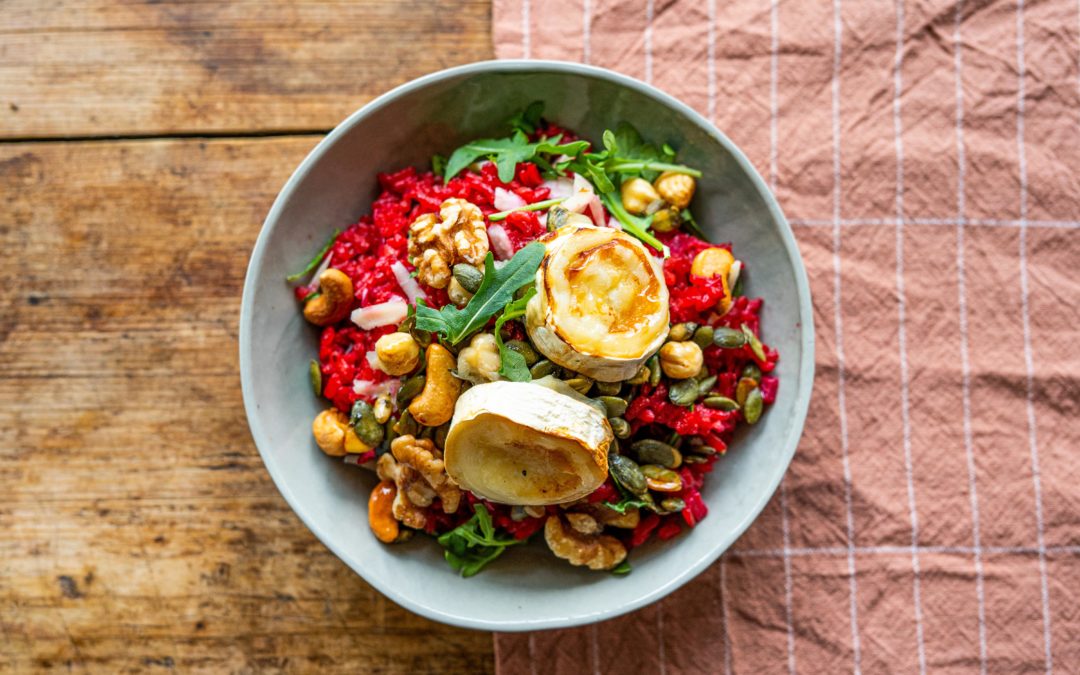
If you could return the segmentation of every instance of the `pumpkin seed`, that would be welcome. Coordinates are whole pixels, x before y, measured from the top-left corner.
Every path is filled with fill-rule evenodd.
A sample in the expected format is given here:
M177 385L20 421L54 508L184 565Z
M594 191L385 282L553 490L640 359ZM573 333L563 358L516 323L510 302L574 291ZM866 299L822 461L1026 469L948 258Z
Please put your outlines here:
M448 434L450 426L449 422L436 428L433 439L434 444L440 449L444 449L446 438Z
M682 488L682 482L679 474L669 469L656 465L649 464L639 467L645 478L648 489L659 492L671 493L680 491Z
M753 332L744 324L741 326L742 331L745 335L747 343L750 345L751 349L758 360L763 362L767 360L761 342Z
M509 349L520 354L524 359L527 366L530 367L536 364L539 360L539 356L535 350L526 342L521 340L510 340L504 344Z
M400 417L394 425L393 429L397 436L411 435L415 436L419 429L419 425L407 409L402 412Z
M751 361L744 367L741 373L741 377L746 378L750 378L760 382L762 377L762 373L759 367Z
M714 330L713 343L722 348L729 349L740 348L745 345L747 341L747 337L744 332L727 327L719 327Z
M692 339L700 347L704 349L713 344L714 335L715 331L713 327L707 325L703 325L696 330Z
M385 429L376 419L373 408L370 404L362 400L357 400L352 407L349 422L360 440L367 446L374 447L380 444L385 436Z
M697 328L697 324L692 322L686 322L675 325L670 329L668 338L669 340L678 342L690 340Z
M711 396L704 399L703 403L707 408L716 409L724 411L731 411L736 410L740 407L736 401L723 396Z
M703 444L693 446L689 448L689 454L684 457L684 461L689 461L690 457L694 455L703 456L711 456L717 454L717 451L709 445L702 443Z
M630 385L639 385L644 384L649 381L651 371L649 365L643 365L636 374L626 382Z
M582 375L578 375L565 381L565 383L579 393L586 394L592 386L593 382L592 379Z
M319 364L316 360L311 360L309 367L309 375L313 391L318 398L322 393L322 376Z
M389 419L393 411L392 406L388 397L384 395L377 397L373 409L374 417L378 423L383 424Z
M511 509L510 515L511 519L515 522L520 522L528 518L523 506L518 505L514 505Z
M690 379L679 381L671 385L668 396L670 401L676 405L685 406L690 406L696 401L699 395L698 384L696 380Z
M453 266L453 276L463 288L471 294L475 294L479 288L483 280L483 272L472 266L464 263L460 263Z
M708 458L699 454L692 454L685 456L684 461L688 464L702 464L708 462Z
M396 399L399 408L403 408L422 391L426 382L426 376L421 373L408 378L402 385L397 394Z
M622 382L598 382L600 381L594 383L594 387L599 395L612 396L616 396L620 393L622 386Z
M632 444L631 448L640 463L652 465L659 465L665 468L674 469L681 465L682 461L681 453L671 445L654 439L642 439Z
M435 430L435 428L431 427L424 426L419 430L418 438L433 441Z
M647 488L646 478L641 467L631 459L623 455L609 455L609 470L614 480L625 489L636 495L646 494Z
M421 349L424 350L432 343L432 333L414 328L409 331L411 335L418 344Z
M552 374L556 371L557 367L554 363L545 359L539 361L530 368L530 373L533 379L539 379Z
M748 424L756 424L762 414L763 408L763 397L760 389L755 387L748 393L744 407L743 414Z
M415 315L411 316L407 316L398 326L397 332L410 332L414 329L415 325Z
M628 422L623 417L611 417L608 421L616 438L624 439L629 437L631 433L631 428Z
M653 355L647 362L649 370L649 379L648 381L650 385L655 387L659 384L662 372L658 355Z
M744 407L746 403L747 397L751 390L755 389L758 385L757 381L751 378L743 378L739 379L736 390L736 401L740 407Z
M718 378L715 376L708 376L698 381L699 396L703 396L707 395L716 383Z
M620 417L624 415L628 406L627 400L614 396L600 396L596 399L603 402L606 408L608 417Z
M667 512L672 513L680 512L685 509L686 506L684 501L681 498L674 497L665 499L660 502L660 507Z

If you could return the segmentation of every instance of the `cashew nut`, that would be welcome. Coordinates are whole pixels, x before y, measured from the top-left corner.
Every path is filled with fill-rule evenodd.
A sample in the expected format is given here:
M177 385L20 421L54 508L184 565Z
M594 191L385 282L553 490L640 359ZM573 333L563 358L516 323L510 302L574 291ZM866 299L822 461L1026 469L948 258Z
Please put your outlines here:
M318 445L323 452L331 456L343 456L347 453L346 442L347 432L351 430L348 424L348 417L343 413L335 408L331 408L320 413L315 419L312 426L313 434Z
M304 307L304 317L310 322L316 325L325 326L339 322L349 314L353 300L353 285L351 279L343 272L334 268L329 268L322 273L319 278L319 296L307 302Z
M381 336L375 344L375 349L379 367L388 374L395 376L405 375L415 369L419 362L419 345L409 333L396 332Z
M424 426L437 427L449 421L453 415L455 405L461 389L461 382L451 373L457 363L454 357L444 346L433 343L427 347L426 354L427 367L425 384L423 390L410 404L408 409L414 419Z
M392 481L383 480L372 490L368 504L368 515L369 525L377 538L384 543L392 543L398 539L400 530L399 525L392 512L392 506L398 490Z

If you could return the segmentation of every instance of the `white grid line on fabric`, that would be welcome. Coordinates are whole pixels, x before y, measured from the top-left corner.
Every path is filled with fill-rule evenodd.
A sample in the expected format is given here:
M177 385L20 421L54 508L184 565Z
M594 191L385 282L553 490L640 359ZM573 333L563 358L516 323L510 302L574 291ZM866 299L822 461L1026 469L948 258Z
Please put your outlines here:
M522 26L522 58L527 59L531 58L530 16L531 12L530 0L522 0L521 16Z
M835 348L837 363L837 392L846 515L847 560L849 583L850 621L852 636L853 672L857 675L861 674L861 649L858 625L857 598L857 580L855 560L854 516L852 498L852 477L849 453L849 445L845 393L845 363L843 347L843 326L841 306L842 293L841 232L840 226L841 200L840 81L842 46L841 0L833 0L834 38L833 70L831 86L833 149L833 223L834 312Z
M583 17L582 21L583 33L583 64L590 64L591 56L591 0L583 0Z
M1003 227L1008 228L1033 227L1040 228L1073 230L1080 229L1080 221L1044 220L1014 220L958 218L914 218L908 217L903 219L904 225L954 227L959 226L981 228ZM896 226L897 218L864 218L842 219L804 218L791 218L788 223L796 226L817 227L833 227L837 224L842 227L881 226Z
M1034 387L1034 374L1030 320L1028 267L1026 257L1027 242L1028 186L1025 140L1025 108L1024 1L1018 0L1016 14L1018 91L1017 96L1017 144L1020 185L1020 222L1019 251L1022 321L1026 375L1026 407L1035 507L1036 529L1039 552L1039 566L1044 636L1045 667L1048 674L1053 672L1051 621L1046 561L1042 497L1033 391Z
M903 0L895 0L896 22L895 53L893 68L894 91L893 102L893 120L896 161L896 186L895 265L898 323L897 340L900 376L902 443L907 494L911 527L912 588L913 605L916 633L917 658L920 675L926 674L926 657L921 597L921 585L918 549L919 527L914 477L910 414L910 379L906 337L906 295L904 275L904 167L901 102L904 37L904 23Z
M984 578L977 483L971 415L971 397L967 299L966 294L965 247L963 220L965 216L966 164L963 129L964 108L962 70L962 46L961 35L963 0L956 1L953 43L955 73L957 172L957 197L956 254L958 301L958 322L960 345L962 402L962 433L968 477L970 506L972 515L973 562L976 575L977 616L980 674L987 675L987 647Z
M654 0L647 0L646 5L646 21L644 31L644 48L645 70L645 82L652 85L653 73L653 55L652 42L653 32L652 25L654 13Z
M724 554L724 558L782 558L785 554L795 558L820 557L836 557L845 556L849 553L849 548L845 546L833 547L798 547L787 549L730 549ZM1043 552L1052 555L1080 555L1080 545L1072 545L1041 547L1037 546L984 546L979 549L986 555L1015 555L1036 556ZM900 556L910 556L913 548L909 546L864 546L851 549L856 555L865 556L895 555ZM916 549L921 554L934 554L972 556L976 549L971 546L935 546L923 545Z
M725 675L732 675L732 646L729 632L730 628L729 612L727 598L726 569L726 556L720 558L718 567L719 579L719 587L721 610L721 617L724 651L724 669Z
M600 675L598 641L598 627L596 623L590 624L590 648L592 671L593 675Z
M778 177L778 63L779 43L778 0L771 0L770 7L770 134L769 173L770 187L775 193ZM794 675L797 671L794 624L792 568L790 556L784 556L784 592L788 669L790 674ZM790 529L790 514L788 500L787 476L783 476L780 485L780 500L782 543L784 550L789 549L791 540Z
M530 671L531 675L537 675L537 671L536 664L537 662L535 654L535 633L529 633L527 644L530 666Z
M716 101L716 73L715 58L716 36L716 0L709 0L707 8L708 14L707 49L707 110L709 123L715 124Z
M664 632L663 609L663 600L657 601L657 629L658 651L659 669L660 675L666 675L666 659L664 639L663 636Z

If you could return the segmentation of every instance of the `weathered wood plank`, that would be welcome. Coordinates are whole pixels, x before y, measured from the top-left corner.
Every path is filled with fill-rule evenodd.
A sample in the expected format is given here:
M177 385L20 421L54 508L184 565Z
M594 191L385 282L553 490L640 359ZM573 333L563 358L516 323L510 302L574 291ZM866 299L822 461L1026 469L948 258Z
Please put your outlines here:
M406 612L371 589L312 536L281 499L263 468L248 433L238 388L236 334L240 294L247 258L265 212L288 174L317 138L0 144L0 432L0 671L66 670L117 673L173 668L185 672L490 672L491 635L443 627Z
M417 76L454 65L492 57L489 0L374 0L302 2L247 0L232 2L118 2L107 0L7 0L0 12L0 138L111 135L163 135L181 133L239 133L328 129L372 97Z

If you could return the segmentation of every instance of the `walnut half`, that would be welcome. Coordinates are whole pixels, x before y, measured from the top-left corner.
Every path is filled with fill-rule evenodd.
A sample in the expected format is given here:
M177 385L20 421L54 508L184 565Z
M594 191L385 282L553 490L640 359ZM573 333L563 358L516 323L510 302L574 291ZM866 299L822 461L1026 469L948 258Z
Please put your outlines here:
M557 557L565 559L573 565L578 566L584 565L593 570L606 570L614 568L626 558L627 551L623 544L612 536L600 534L585 535L571 528L565 528L562 521L557 515L552 515L546 520L544 533L548 546Z
M408 258L417 269L417 280L433 288L446 288L451 281L453 265L460 263L466 263L476 266L481 265L489 249L489 244L483 214L477 206L463 199L451 198L442 203L439 214L425 214L419 217L409 227Z
M441 453L430 440L417 439L410 435L395 438L391 445L391 452L381 456L376 466L377 473L380 479L393 482L398 489L393 502L392 512L395 519L414 529L423 529L427 523L426 507L431 506L436 496L441 499L442 509L445 513L455 513L459 508L462 494L460 489L446 474Z

